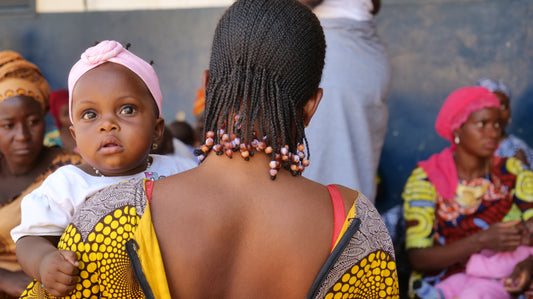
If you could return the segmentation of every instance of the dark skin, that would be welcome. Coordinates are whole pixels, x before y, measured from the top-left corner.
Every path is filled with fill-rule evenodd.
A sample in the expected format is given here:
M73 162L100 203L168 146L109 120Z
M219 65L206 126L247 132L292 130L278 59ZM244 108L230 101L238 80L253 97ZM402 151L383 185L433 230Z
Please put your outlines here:
M44 114L40 103L30 97L21 95L0 102L0 151L5 154L0 155L0 201L0 205L4 205L19 195L34 182L39 175L46 171L53 160L64 151L59 148L47 148L42 145L45 127ZM12 271L0 268L0 294L4 293L10 296L18 297L32 280L23 271ZM15 216L12 221L19 220ZM13 222L13 226L18 224Z
M510 251L515 249L522 244L523 228L519 220L502 223L496 223L485 229L455 242L440 246L436 245L432 247L408 249L408 256L412 269L423 272L438 271L457 263L466 262L471 255L483 249L490 249L497 252ZM487 165L492 165L491 158L497 146L501 133L499 114L499 108L486 108L472 113L462 127L454 131L454 135L460 138L454 157L459 179L470 180L487 174Z
M0 153L0 177L0 204L4 204L18 195L31 184L35 181L36 178L46 170L54 158L63 151L58 148L47 148L42 145L44 136L45 124L44 115L40 103L27 96L17 96L0 102Z
M498 98L501 105L500 118L501 116L502 135L500 139L500 142L504 140L508 137L506 130L511 118L511 113L510 100L504 93L499 91L495 91L494 93ZM520 149L516 152L514 157L518 159L525 165L529 167L530 166L527 160L527 158L523 150Z

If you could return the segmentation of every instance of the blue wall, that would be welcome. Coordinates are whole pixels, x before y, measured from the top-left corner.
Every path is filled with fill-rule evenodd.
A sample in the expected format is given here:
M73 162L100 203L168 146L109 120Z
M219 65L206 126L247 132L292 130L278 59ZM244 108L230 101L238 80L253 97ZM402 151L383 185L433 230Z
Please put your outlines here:
M383 0L382 9L376 20L380 34L388 46L393 69L393 79L389 97L390 117L380 168L384 191L377 203L378 208L383 211L401 202L401 192L406 179L418 160L425 159L448 144L435 133L433 126L438 111L446 96L456 88L475 83L478 78L486 76L503 79L512 89L512 122L509 131L523 137L529 144L533 144L533 133L529 119L533 109L533 55L533 0ZM131 50L146 60L154 60L154 65L160 77L164 100L163 116L170 121L177 111L186 111L188 121L193 122L192 107L196 89L200 87L200 74L207 66L213 30L224 8L153 11L109 12L28 15L0 15L0 49L15 50L40 67L49 81L52 89L65 88L69 69L84 49L97 40L112 39L132 44Z

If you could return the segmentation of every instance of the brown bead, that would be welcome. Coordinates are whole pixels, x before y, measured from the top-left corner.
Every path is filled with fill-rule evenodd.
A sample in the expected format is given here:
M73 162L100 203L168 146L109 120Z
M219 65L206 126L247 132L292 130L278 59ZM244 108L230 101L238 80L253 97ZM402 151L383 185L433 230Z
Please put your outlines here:
M243 151L242 150L241 155L243 158L248 158L249 156L249 152L247 151Z
M266 147L264 152L267 154L271 154L273 151L272 147L271 146L267 146L269 147Z
M210 149L207 145L203 145L201 148L201 150L205 153L209 151Z
M308 167L310 165L310 161L308 159L304 159L302 160L302 164L304 167Z
M228 156L230 158L232 158L233 152L231 149L226 149L225 153L227 157Z
M213 138L215 137L215 133L213 131L209 131L206 133L206 137L209 138Z
M299 166L296 164L291 164L290 170L291 169L293 171L297 171L299 170Z

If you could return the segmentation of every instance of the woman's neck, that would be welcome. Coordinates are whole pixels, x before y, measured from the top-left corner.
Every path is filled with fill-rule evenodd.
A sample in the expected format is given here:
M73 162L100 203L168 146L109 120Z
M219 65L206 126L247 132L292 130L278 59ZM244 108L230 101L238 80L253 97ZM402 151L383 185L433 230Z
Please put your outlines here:
M462 180L471 180L477 178L482 177L490 173L491 168L492 160L491 158L486 158L470 155L459 150L454 153L454 159L457 171L458 178Z

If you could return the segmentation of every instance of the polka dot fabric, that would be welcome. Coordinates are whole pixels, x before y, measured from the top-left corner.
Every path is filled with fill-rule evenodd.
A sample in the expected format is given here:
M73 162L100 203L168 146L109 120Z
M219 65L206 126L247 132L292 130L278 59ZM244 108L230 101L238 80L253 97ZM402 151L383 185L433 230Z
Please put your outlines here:
M71 250L77 254L79 263L79 279L75 289L67 296L60 298L145 298L135 279L125 247L125 243L133 237L141 216L138 211L144 211L145 203L123 202L110 199L105 202L94 202L88 201L81 211L74 216L76 220L67 227L58 244L58 250ZM39 282L33 282L22 295L21 298L57 298L46 293Z
M379 298L399 298L398 288L399 289L395 262L392 259L390 255L382 251L377 251L361 261L346 272L337 283L333 285L325 297L325 299L358 298L362 299Z

